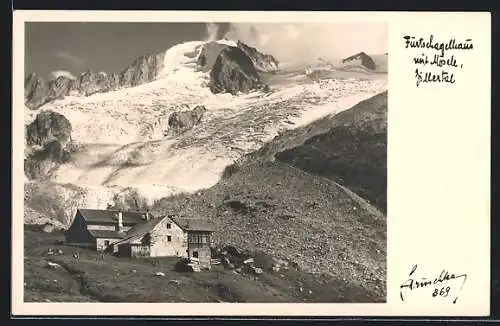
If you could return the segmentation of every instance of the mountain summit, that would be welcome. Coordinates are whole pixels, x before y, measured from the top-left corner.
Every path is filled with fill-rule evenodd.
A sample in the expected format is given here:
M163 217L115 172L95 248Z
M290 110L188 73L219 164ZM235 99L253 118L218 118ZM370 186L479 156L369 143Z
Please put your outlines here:
M163 53L157 54L148 54L140 57L123 70L109 74L88 70L75 79L62 76L47 82L42 78L33 73L28 76L25 81L25 105L31 109L36 109L49 102L68 96L88 96L98 93L104 93L124 88L133 87L148 83L172 73L186 65L194 63L204 72L211 71L217 60L216 71L211 74L212 80L210 89L216 93L227 92L234 94L262 88L262 82L257 72L275 72L278 68L278 61L270 55L264 54L240 41L236 42L224 40L205 43L201 42L189 42L175 46ZM189 46L195 46L191 50L180 54L187 60L176 60L179 55L177 50L189 48Z

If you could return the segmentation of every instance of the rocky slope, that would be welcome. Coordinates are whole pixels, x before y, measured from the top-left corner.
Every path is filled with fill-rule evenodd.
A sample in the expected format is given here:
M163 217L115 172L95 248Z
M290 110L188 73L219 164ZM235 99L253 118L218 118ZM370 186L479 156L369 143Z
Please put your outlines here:
M262 149L246 156L226 170L225 177L212 188L200 191L195 195L181 195L160 200L153 206L157 214L174 212L181 216L193 216L209 219L216 227L215 240L217 244L230 244L240 248L265 252L271 256L292 260L307 272L330 275L349 284L355 284L368 290L382 301L385 297L386 263L386 219L384 213L347 187L366 176L366 161L370 156L360 156L357 147L334 144L343 137L333 137L341 126L351 130L382 133L387 121L387 92L367 100L348 110L340 117L333 115L305 127L292 130L277 137ZM325 159L338 152L339 148L353 166L349 171L352 179L340 178L336 172L339 163L334 160L330 162ZM375 186L366 181L365 187L385 197L385 181L381 177L377 180L381 185ZM383 140L379 140L381 147L373 147L378 156L384 156ZM311 144L317 144L319 153L302 149ZM322 160L316 162L306 159L310 152ZM386 169L385 160L379 162L381 169Z
M387 165L387 91L367 100L363 101L352 108L337 115L328 132L317 135L307 139L302 145L281 152L276 155L277 159L305 171L331 179L340 183L369 201L384 213L386 209Z

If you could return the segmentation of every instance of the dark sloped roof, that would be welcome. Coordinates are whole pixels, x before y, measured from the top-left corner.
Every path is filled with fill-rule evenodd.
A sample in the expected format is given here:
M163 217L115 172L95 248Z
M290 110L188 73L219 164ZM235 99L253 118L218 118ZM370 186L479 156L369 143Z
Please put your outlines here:
M118 210L108 210L86 209L78 209L83 218L89 223L116 223L117 219ZM139 211L122 211L123 224L135 224L145 222L144 217L145 212Z
M137 238L138 237L143 236L147 233L153 230L156 225L161 222L163 218L159 218L157 219L153 219L149 221L144 223L138 224L129 230L122 240L119 241L119 243L124 243Z
M184 230L187 231L212 231L214 230L212 225L206 220L198 218L188 218L170 217L176 224Z
M125 233L121 233L116 231L106 230L89 230L90 233L96 238L103 238L120 239L125 237Z

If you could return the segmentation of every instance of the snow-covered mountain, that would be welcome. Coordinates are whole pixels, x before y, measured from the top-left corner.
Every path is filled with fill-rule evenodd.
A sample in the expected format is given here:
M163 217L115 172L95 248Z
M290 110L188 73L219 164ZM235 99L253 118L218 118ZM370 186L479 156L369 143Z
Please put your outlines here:
M25 125L29 126L40 112L51 111L63 115L71 124L71 153L69 158L51 169L45 181L55 182L54 189L66 194L86 193L77 204L103 208L125 190L137 192L146 200L151 201L180 192L193 192L216 184L225 167L244 155L258 149L282 131L305 125L324 116L348 109L359 102L387 89L386 75L360 81L355 74L314 82L304 75L279 70L278 61L270 55L265 55L252 48L242 48L241 43L221 39L215 43L220 45L210 59L210 67L204 67L207 62L199 59L208 52L206 41L193 41L176 45L161 54L149 55L140 58L121 72L108 74L88 72L71 81L61 77L46 83L35 75L30 75L25 84ZM206 110L195 126L180 134L169 134L169 117L175 112L189 110L202 105ZM27 184L31 196L36 197L43 188L35 185L42 180L34 179ZM237 61L242 54L248 56L253 66L248 67ZM209 86L215 82L229 89L216 92ZM234 91L229 84L247 85L243 92ZM263 69L275 74L268 79L262 74ZM69 218L75 207L70 207L66 213ZM261 88L254 85L265 83L267 87ZM234 81L232 76L236 76L241 80ZM250 76L255 70L259 74Z

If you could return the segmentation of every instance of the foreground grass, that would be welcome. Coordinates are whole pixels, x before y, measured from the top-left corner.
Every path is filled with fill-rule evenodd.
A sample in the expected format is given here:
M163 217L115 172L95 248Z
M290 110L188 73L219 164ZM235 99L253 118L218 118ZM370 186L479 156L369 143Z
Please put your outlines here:
M237 273L216 265L212 270L198 273L180 273L173 270L177 259L169 258L162 259L155 265L150 260L135 260L107 255L103 261L95 251L54 244L63 237L60 233L50 234L35 231L25 230L24 291L24 302L204 302L348 302L367 299L366 292L362 288L348 287L343 283L329 278L308 274L292 266L275 273L261 263L265 270L258 278L244 273ZM63 254L50 256L46 254L48 248L61 249ZM49 261L59 264L61 268L50 268L46 265ZM79 252L79 260L72 257L75 251ZM155 272L163 272L165 276L155 276ZM267 261L261 257L262 262Z

